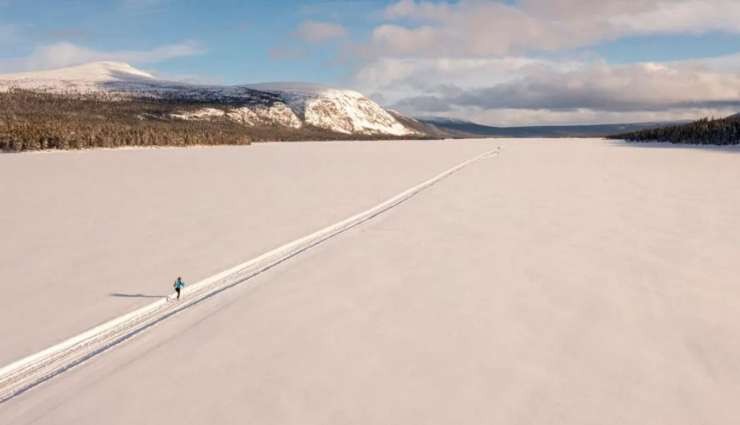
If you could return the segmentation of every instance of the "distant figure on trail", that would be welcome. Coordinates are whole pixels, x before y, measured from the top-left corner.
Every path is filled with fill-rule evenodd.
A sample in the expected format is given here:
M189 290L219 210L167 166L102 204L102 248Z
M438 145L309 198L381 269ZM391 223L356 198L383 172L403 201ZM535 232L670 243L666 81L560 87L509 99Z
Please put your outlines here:
M182 288L186 287L185 286L185 284L182 280L181 277L178 277L173 285L177 293L177 299L179 300L181 293Z

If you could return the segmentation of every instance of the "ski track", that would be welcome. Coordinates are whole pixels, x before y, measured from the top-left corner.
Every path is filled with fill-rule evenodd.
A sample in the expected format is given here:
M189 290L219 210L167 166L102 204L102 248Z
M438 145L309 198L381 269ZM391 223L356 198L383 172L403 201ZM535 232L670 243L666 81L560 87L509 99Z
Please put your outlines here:
M246 281L319 244L367 221L397 206L437 183L475 162L497 156L502 149L498 147L459 164L373 207L323 229L278 247L250 260L184 288L180 301L173 301L174 294L113 319L69 339L0 368L0 405L110 349L173 316L187 309Z

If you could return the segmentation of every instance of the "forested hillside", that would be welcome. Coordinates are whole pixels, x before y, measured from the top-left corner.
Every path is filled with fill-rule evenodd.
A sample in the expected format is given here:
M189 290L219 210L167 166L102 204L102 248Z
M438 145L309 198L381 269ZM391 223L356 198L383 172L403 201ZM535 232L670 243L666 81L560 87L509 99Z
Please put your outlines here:
M220 145L231 144L242 145L257 141L327 140L393 138L380 136L347 135L309 126L295 129L277 125L247 126L225 116L215 116L202 119L178 119L184 113L201 111L206 108L225 108L225 105L177 98L116 97L105 93L76 93L58 94L14 89L7 92L0 92L0 151L13 152L48 149L78 149L98 147Z
M650 129L608 136L613 139L622 139L634 142L667 142L681 144L726 145L735 145L740 144L740 113L726 118L716 119L705 118L698 121L683 125L678 125L660 128Z
M180 146L202 144L248 144L251 140L238 124L224 120L192 121L169 119L168 114L180 106L176 102L156 100L110 99L103 95L82 95L78 94L60 95L17 90L0 94L0 149L4 151L20 151L46 149L75 149L97 147L146 146Z

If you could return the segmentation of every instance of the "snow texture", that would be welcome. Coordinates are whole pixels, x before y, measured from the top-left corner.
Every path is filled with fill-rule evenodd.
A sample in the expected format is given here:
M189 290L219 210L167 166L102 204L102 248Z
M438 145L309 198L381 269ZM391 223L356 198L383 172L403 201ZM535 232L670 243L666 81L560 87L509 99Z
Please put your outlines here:
M397 143L356 142L349 144L338 142L284 144L270 143L239 147L180 149L169 148L67 152L43 152L20 155L0 155L0 180L14 184L0 184L0 222L4 243L0 245L0 287L5 295L0 301L1 366L112 318L144 305L154 297L163 297L178 274L190 282L196 282L375 204L457 163L491 148L487 143L456 144L426 141ZM424 147L424 161L418 161L417 151Z
M415 133L398 122L392 115L372 101L356 91L335 89L317 85L294 83L265 83L248 86L254 89L278 94L285 98L292 109L298 111L307 124L347 134L386 134L398 136L408 135Z
M381 203L339 222L276 248L253 259L184 288L180 297L173 294L95 327L53 346L0 368L0 404L7 401L119 344L186 309L238 285L313 247L388 211L469 165L481 160L491 158L500 152L496 149L467 160Z
M261 186L276 178L289 189L278 195L286 209L309 215L326 203L321 228L342 218L325 215L335 210L363 210L410 185L408 176L390 192L372 189L400 178L387 168L403 173L440 163L438 156L468 149L467 158L501 144L501 155L469 166L394 209L187 310L101 356L0 406L0 423L14 425L215 423L304 424L676 424L739 424L740 335L737 242L740 238L740 170L737 150L623 144L596 140L497 140L493 142L273 145L260 148L281 153L240 167L229 163L237 149L168 150L12 155L17 183L32 217L64 217L58 209L72 198L85 201L85 192L70 197L69 175L99 170L84 181L106 178L120 183L113 189L142 213L158 207L146 194L173 187L167 176L186 154L198 158L186 164L195 184L207 176L215 179L190 188L192 202L160 201L180 212L153 226L127 226L90 212L77 222L103 229L119 224L123 233L155 231L179 219L218 255L208 258L193 257L188 263L209 263L233 251L225 240L230 234L208 227L208 206L221 199L214 211L228 209L244 200L220 186L233 178L232 169L271 171L252 185ZM85 291L105 293L106 278L56 294L52 285L32 286L26 297L34 301L23 309L2 312L3 340L42 331L35 317L85 316ZM51 267L44 255L13 237L17 223L5 226L13 238L0 261L16 273L3 272L6 288L27 287L33 275ZM165 260L121 263L123 256L57 249L67 268L87 273L87 267L67 261L78 254L80 262L102 257L124 272ZM56 177L60 198L49 197L33 179L40 169ZM182 256L201 246L186 234L177 246L170 237L159 249L182 249ZM293 167L334 176L321 182L301 183ZM315 185L338 182L347 192L304 193ZM11 308L23 298L3 287L3 311ZM48 240L48 227L29 227L28 239ZM253 217L241 209L235 212L231 226ZM271 233L243 232L241 238L262 239ZM242 193L259 214L261 200ZM8 159L0 156L0 173L10 173ZM247 178L232 187L254 191ZM121 248L148 250L149 241L136 247L128 242ZM280 162L291 151L299 161ZM214 166L213 152L227 152ZM59 341L77 332L57 332ZM135 185L137 174L151 186ZM263 226L279 232L275 220ZM76 280L58 279L71 289ZM12 214L26 212L13 202ZM324 160L309 157L318 148ZM54 297L54 307L39 304ZM368 195L350 202L357 191ZM143 294L155 287L141 284ZM271 214L283 211L272 204Z

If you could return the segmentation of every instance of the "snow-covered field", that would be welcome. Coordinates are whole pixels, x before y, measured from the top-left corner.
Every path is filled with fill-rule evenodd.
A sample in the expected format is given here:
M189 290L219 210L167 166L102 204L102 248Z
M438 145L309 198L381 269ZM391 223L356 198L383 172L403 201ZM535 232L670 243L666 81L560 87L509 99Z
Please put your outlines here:
M468 158L502 145L499 156L472 164L405 203L250 280L189 309L110 351L0 406L0 424L82 424L117 423L406 424L547 424L738 423L740 387L740 264L737 260L740 224L740 151L634 146L595 140L466 141L462 142L277 144L230 148L100 151L0 156L0 188L1 253L0 365L152 300L121 295L164 295L177 273L195 281L377 203Z
M443 142L377 143L341 143L258 144L246 147L117 150L0 155L0 228L4 229L0 252L0 334L2 341L0 364L4 364L56 342L170 292L172 281L181 274L187 283L199 280L373 205L461 161L491 148L486 142L457 145Z

